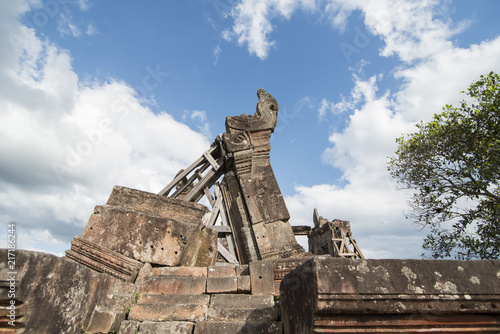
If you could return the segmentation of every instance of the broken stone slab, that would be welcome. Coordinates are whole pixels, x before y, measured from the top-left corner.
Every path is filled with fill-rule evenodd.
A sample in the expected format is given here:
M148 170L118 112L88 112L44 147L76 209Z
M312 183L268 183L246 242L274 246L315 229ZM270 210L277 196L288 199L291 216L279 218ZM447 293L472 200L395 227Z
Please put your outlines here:
M210 211L207 207L201 204L181 200L121 186L114 186L111 194L106 204L112 206L120 207L127 210L139 212L152 216L163 218L170 218L174 219L180 223L194 225L198 225L199 220L203 218Z
M114 326L124 319L127 308L131 304L137 290L136 286L106 274L99 273L71 260L44 253L20 250L16 250L16 265L18 285L16 291L16 297L26 304L25 326L29 333L79 333L87 328L100 326L99 332L111 332L119 328ZM0 261L0 280L5 280L8 276L9 269ZM97 312L106 313L108 321L97 325ZM1 258L7 258L7 249L0 249Z
M217 232L207 228L202 229L201 216L197 221L189 224L176 220L174 215L170 218L161 218L130 210L119 207L106 205L97 206L82 234L81 238L138 261L171 266L178 266L184 263L188 265L210 265L214 260L216 253ZM181 211L183 207L179 206L177 210Z
M75 236L71 243L71 250L66 250L66 257L82 264L99 272L102 272L121 279L128 282L133 282L137 276L139 271L143 265L141 262L134 260L84 239Z
M190 322L177 321L159 322L145 321L140 324L139 330L136 334L156 334L160 333L179 334L189 334L193 333L194 323Z
M281 284L281 309L285 332L290 333L307 333L319 330L328 330L348 324L349 329L383 331L389 328L404 328L408 331L414 331L418 328L425 328L450 332L461 332L474 329L478 332L497 330L500 326L500 304L499 275L500 261L491 260L473 261L431 260L362 260L322 257L310 259L286 275Z
M241 334L283 334L282 323L280 322L219 322L205 321L203 322L197 322L194 330L194 334L232 334L236 333Z

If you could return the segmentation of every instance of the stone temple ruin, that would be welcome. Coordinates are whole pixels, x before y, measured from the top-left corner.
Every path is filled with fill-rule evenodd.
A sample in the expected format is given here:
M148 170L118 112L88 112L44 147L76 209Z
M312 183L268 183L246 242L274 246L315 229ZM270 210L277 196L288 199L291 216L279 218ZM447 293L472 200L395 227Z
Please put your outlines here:
M313 226L291 226L289 213L270 164L270 139L277 122L278 104L270 94L260 88L256 114L226 117L226 133L217 137L209 149L157 194L115 186L106 204L97 206L81 236L74 238L64 258L28 251L16 251L16 271L14 276L3 262L0 268L0 333L118 333L122 334L191 333L413 333L500 332L500 261L402 260L366 260L353 237L348 221L324 219L314 208ZM295 235L308 235L309 253L296 240ZM8 323L13 320L11 304L15 305L15 328ZM9 295L13 285L16 289L15 298ZM0 250L3 258L7 258L7 250Z

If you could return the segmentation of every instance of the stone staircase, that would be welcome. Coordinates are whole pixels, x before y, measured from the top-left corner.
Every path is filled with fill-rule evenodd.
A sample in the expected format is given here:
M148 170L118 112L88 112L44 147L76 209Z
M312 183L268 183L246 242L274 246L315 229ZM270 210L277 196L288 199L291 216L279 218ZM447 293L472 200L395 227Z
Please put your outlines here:
M119 334L148 334L159 333L200 334L211 333L224 334L243 333L256 334L260 333L273 334L283 333L279 309L279 304L275 302L273 291L258 289L252 292L250 270L249 266L232 266L196 267L161 267L152 269L152 272L140 279L139 293L135 303L131 307L127 319L121 323ZM255 270L256 275L260 274Z

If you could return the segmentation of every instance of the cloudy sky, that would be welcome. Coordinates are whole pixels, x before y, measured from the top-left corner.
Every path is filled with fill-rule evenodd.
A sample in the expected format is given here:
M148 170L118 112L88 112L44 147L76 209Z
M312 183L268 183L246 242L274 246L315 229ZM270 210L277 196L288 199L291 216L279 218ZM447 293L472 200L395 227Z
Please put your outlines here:
M1 0L0 9L0 221L4 226L0 235L7 236L7 222L17 222L18 248L63 254L73 236L80 235L95 205L104 204L114 184L156 193L203 152L224 128L225 115L254 114L257 88L263 87L277 99L280 105L278 124L272 139L271 162L290 211L292 225L311 225L314 207L323 217L350 220L355 239L367 258L420 258L422 240L427 232L405 219L408 192L398 188L387 172L387 158L395 149L395 138L414 129L415 122L429 120L445 104L456 104L470 83L490 71L500 72L500 1L304 0L219 0L167 1Z

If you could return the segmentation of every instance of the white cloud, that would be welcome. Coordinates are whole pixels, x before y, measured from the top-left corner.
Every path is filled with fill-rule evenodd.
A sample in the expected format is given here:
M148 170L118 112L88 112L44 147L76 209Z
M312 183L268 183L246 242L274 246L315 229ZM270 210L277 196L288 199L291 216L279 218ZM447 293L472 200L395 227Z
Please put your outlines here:
M80 10L83 11L87 11L92 5L89 0L76 0L76 3Z
M243 0L231 11L230 16L234 18L234 23L231 29L223 31L223 37L229 41L236 39L239 45L248 45L248 51L253 54L262 59L266 58L270 49L275 45L274 41L269 40L269 36L273 29L270 19L274 17L283 17L288 20L297 8L302 8L306 10L314 10L317 1L311 0L257 0Z
M191 120L195 122L198 129L198 130L208 138L212 138L212 136L210 130L210 125L207 121L206 111L202 111L198 110L189 111L185 110L183 113L183 119L189 118Z
M455 47L449 39L459 31L452 22L436 19L439 2L433 1L421 2L381 1L377 2L351 2L342 10L349 11L356 5L363 12L367 27L386 42L379 55L386 57L395 54L401 61L392 74L404 83L398 91L377 93L377 77L372 77L365 81L354 75L354 86L350 96L336 103L324 99L318 112L320 117L339 110L352 109L349 124L343 131L332 133L329 139L330 145L324 152L322 160L343 171L344 187L325 184L308 187L297 186L295 195L285 198L295 224L311 224L312 208L317 207L321 215L331 219L335 218L351 220L354 236L367 257L399 257L418 256L425 231L421 232L404 217L403 211L410 210L406 203L409 192L398 190L395 181L391 179L386 169L387 156L391 156L396 148L395 137L415 130L414 124L420 120L429 121L433 114L439 112L444 104L457 103L463 96L458 93L483 74L493 71L500 72L500 37L464 48Z
M99 32L97 28L91 23L90 22L87 26L86 33L88 36L92 36L98 34Z
M114 184L118 184L153 192L159 191L174 177L177 172L198 157L211 144L205 136L174 120L172 116L164 112L155 114L137 98L139 94L123 82L111 79L107 82L82 82L72 69L70 54L47 41L38 40L33 31L15 20L29 7L2 2L0 22L0 154L3 158L0 162L0 220L4 222L14 221L18 223L20 244L32 250L48 244L55 245L54 251L63 244L68 250L70 239L81 231L96 204L104 204Z
M77 38L81 36L81 32L77 25L75 24L74 24L72 16L69 10L66 10L62 13L60 13L58 23L58 30L61 34L62 35L68 35L72 37L77 37Z
M217 45L214 49L213 53L214 59L214 65L217 65L221 51L221 49L219 45Z

